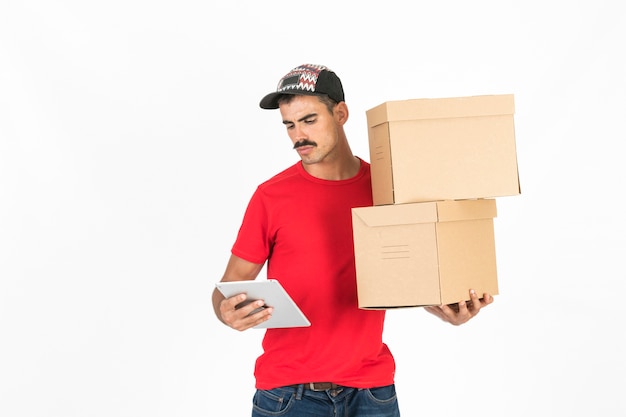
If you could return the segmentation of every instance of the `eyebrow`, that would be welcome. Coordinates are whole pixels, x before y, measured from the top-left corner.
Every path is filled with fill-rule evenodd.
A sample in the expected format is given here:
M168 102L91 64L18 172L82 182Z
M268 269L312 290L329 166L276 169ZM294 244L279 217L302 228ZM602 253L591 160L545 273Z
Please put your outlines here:
M311 113L304 116L297 120L297 122L301 122L312 117L318 116L317 115L317 113ZM286 125L287 124L294 123L288 120L283 120L283 122L282 123Z

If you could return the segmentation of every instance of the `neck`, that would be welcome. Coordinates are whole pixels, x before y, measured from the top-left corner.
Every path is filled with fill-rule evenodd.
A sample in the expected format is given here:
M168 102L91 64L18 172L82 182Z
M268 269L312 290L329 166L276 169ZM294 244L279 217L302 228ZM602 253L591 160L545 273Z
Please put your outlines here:
M304 169L311 175L318 178L328 180L344 180L354 177L359 172L361 164L360 159L349 153L343 157L332 161L324 161L313 164L303 164Z

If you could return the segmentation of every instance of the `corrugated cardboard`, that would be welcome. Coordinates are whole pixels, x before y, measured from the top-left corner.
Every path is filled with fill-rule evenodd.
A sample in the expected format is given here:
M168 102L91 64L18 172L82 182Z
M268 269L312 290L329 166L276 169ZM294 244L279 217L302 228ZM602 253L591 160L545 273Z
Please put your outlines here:
M380 205L432 201L488 198L520 194L514 127L514 95L486 95L480 96L434 99L418 99L386 102L367 111L367 116L374 205Z
M494 198L473 200L445 201L353 208L352 213L359 307L374 309L450 304L469 299L469 290L474 289L481 296L485 292L495 296L498 292L493 219L496 215L496 206Z

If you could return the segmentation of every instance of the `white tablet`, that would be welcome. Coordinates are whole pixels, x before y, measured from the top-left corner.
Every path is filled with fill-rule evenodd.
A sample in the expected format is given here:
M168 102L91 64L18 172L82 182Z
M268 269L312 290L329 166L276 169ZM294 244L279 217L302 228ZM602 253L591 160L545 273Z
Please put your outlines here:
M227 298L241 293L246 293L248 297L246 303L261 299L265 300L265 305L273 307L274 310L270 319L254 327L255 328L272 328L305 327L310 326L310 322L293 300L278 281L274 279L242 281L219 282L215 285L221 293Z

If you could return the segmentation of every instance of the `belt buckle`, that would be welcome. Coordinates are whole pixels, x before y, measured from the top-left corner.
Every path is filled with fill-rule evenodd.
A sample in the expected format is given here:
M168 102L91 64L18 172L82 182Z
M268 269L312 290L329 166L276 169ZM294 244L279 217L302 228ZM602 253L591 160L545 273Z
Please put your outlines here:
M316 383L311 383L313 382L309 383L308 384L308 388L312 391L319 392L327 390L324 388L318 388L316 387Z
M320 392L330 390L336 390L341 388L337 385L333 383L324 382L322 383L307 383L308 389L309 389L316 392Z

